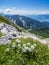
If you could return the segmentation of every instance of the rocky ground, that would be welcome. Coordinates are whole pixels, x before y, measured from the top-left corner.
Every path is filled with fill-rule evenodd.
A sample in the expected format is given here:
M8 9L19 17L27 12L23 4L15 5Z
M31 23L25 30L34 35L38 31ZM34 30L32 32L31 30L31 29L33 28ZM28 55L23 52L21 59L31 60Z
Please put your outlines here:
M37 36L33 34L27 33L29 32L26 33L17 31L17 29L11 25L9 25L5 23L0 23L0 32L4 35L0 37L0 44L3 45L1 44L6 44L10 42L12 38L13 39L16 39L21 37L26 38L31 38L35 40L37 40L42 43L45 44L49 45L49 39L41 39Z
M4 35L0 37L0 44L5 44L9 43L11 39L17 38L18 34L18 32L16 28L11 25L6 24L4 23L0 23L0 32Z

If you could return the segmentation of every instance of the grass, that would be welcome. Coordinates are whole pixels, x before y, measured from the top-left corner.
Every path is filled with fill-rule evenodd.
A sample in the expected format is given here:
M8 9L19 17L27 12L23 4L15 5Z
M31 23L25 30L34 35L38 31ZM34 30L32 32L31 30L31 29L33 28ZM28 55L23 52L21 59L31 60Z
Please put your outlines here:
M8 44L7 45L2 45L2 46L0 46L0 65L49 65L49 49L47 45L44 45L44 44L39 43L38 41L36 41L30 38L24 39L24 38L19 38L19 39L17 39L17 41L14 39ZM22 50L21 50L23 46L23 44L27 44L27 43L30 43L30 45L36 44L35 48L31 52L29 51L22 53ZM21 48L16 45L21 44ZM14 46L12 47L12 45ZM14 45L13 45L14 44Z

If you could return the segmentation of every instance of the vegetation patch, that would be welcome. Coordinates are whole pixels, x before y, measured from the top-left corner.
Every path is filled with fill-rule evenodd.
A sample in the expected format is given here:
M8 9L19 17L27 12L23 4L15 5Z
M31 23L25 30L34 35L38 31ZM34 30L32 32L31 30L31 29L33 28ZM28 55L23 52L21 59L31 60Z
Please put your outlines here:
M0 45L0 65L49 65L49 49L47 45L42 44L37 41L34 40L30 38L24 39L25 38L20 38L18 39L13 39L9 44L5 45Z

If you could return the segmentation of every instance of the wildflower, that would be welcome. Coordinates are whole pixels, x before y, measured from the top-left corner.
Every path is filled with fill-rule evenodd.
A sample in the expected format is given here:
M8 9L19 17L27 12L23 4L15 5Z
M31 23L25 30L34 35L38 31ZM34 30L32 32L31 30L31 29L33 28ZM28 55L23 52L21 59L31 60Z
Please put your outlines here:
M30 43L28 43L26 44L30 46Z
M14 42L12 45L13 48L17 46L16 45Z
M29 51L32 51L31 47L30 49L29 47Z
M23 47L27 46L25 45L27 44L23 44Z
M15 44L14 42L13 44Z
M23 48L27 50L30 48L28 47Z
M32 44L31 47L31 49L34 49L35 48Z
M17 46L15 45L14 43L12 46L13 48Z
M33 44L33 46L36 46L36 44Z
M6 52L9 52L10 49L8 48L7 47Z
M20 43L21 42L18 38L16 41L16 42Z
M22 53L27 51L26 50L26 49L22 48Z
M21 48L21 44L18 44L18 47Z

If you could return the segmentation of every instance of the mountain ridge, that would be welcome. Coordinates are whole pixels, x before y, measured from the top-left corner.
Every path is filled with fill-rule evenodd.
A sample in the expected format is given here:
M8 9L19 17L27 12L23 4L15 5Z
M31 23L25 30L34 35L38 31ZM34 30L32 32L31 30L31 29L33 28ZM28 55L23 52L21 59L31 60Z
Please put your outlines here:
M45 37L49 37L49 34L48 36L49 33L47 27L48 29L49 27L49 22L45 21L41 22L37 20L35 20L31 18L25 16L17 15L6 15L5 17L9 18L11 21L15 23L21 27L22 27L29 31L30 32L34 33L35 34L39 33L37 34L40 35L41 35ZM45 30L43 32L42 29L43 29ZM45 29L43 28L47 28ZM31 30L30 31L30 29L31 29ZM45 33L45 31L46 31L46 32ZM47 33L47 32L48 32L48 33Z

